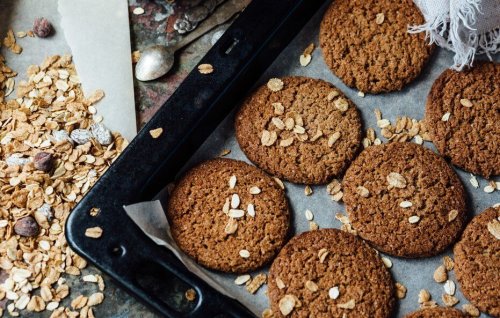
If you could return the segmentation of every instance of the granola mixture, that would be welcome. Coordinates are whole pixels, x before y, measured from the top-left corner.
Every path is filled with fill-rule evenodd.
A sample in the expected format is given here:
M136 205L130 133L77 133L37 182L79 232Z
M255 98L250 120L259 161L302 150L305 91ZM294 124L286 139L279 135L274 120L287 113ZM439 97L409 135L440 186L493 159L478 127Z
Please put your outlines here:
M48 310L53 311L51 317L95 317L91 308L103 302L104 281L100 275L85 275L82 281L96 284L96 293L89 295L76 295L63 307L63 299L70 295L69 287L65 282L64 274L79 275L88 263L68 248L64 233L64 224L71 210L124 149L128 142L117 133L112 133L101 123L102 117L97 114L97 108L105 105L96 105L105 95L100 90L90 96L84 97L71 56L50 56L40 65L32 65L27 69L28 81L19 82L15 99L5 99L13 93L15 72L8 68L0 54L0 248L0 276L7 277L0 286L0 300L7 299L7 309L11 316L19 316L19 310L38 311ZM0 307L0 316L4 313ZM12 46L12 38L8 43Z

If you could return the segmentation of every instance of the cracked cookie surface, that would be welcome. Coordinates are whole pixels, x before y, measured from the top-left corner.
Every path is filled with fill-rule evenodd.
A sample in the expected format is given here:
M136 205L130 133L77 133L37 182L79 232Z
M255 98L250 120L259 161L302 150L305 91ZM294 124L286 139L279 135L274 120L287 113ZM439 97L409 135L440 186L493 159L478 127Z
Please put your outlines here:
M320 28L320 44L326 64L345 84L366 93L379 93L400 90L420 74L432 52L434 46L429 46L425 38L425 33L413 34L407 33L408 25L419 25L425 23L424 19L418 8L409 0L390 1L386 0L334 0L324 15Z
M260 268L274 257L285 243L290 221L288 204L284 192L272 178L257 168L241 161L226 159L214 159L202 163L188 171L179 181L169 198L167 215L172 235L177 244L186 254L205 267L226 272L243 273Z
M361 120L356 106L338 89L326 81L304 77L287 77L280 79L271 79L268 84L260 87L244 101L236 117L235 124L238 143L248 158L258 166L271 174L295 183L314 184L323 184L342 174L359 149L361 141Z
M335 229L322 229L303 233L291 239L274 260L269 273L268 292L272 311L278 317L284 317L283 309L293 310L285 317L316 317L320 318L335 317L341 317L346 314L350 317L383 318L390 317L395 304L394 285L390 274L375 251L360 239L351 234ZM286 308L290 303L290 299L293 306Z
M491 62L479 62L469 71L458 72L451 70L444 71L434 83L428 96L426 105L425 120L433 142L438 150L445 158L449 158L453 164L472 173L481 175L486 178L500 174L500 64Z
M428 149L413 143L393 143L368 147L359 155L347 171L343 181L344 194L343 198L351 224L361 237L383 252L399 257L424 257L438 254L457 239L465 223L466 215L466 199L463 186L457 175L443 159Z
M454 247L455 273L461 289L465 297L483 312L485 312L495 317L500 317L500 207L491 207L481 213L473 218L464 231L460 240Z

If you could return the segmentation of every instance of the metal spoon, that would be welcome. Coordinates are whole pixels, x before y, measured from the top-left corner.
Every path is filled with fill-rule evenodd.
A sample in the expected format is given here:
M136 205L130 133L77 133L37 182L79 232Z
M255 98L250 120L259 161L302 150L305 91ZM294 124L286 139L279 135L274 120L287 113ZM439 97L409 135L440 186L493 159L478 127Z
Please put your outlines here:
M208 18L204 21L194 30L182 38L179 42L172 46L156 45L150 47L144 50L135 68L135 77L141 81L148 81L156 79L168 73L174 64L175 56L175 52L193 41L217 26L224 23L237 13L241 11L245 8L249 1L235 0L229 0L224 3Z

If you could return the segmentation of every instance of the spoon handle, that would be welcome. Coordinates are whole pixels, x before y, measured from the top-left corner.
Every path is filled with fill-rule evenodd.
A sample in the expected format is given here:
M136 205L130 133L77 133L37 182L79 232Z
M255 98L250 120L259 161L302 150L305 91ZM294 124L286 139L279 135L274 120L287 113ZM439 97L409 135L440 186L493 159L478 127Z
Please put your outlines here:
M250 0L228 0L219 6L214 13L199 25L196 29L189 33L185 36L178 42L171 47L174 52L182 48L214 28L226 22L231 18L237 13L242 11L250 2Z

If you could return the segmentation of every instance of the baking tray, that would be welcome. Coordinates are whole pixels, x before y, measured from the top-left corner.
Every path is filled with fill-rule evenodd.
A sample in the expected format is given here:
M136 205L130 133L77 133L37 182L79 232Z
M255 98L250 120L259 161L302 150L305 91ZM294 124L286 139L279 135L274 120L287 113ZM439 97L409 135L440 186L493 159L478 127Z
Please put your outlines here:
M117 281L119 285L157 312L166 317L213 317L221 315L235 317L255 317L251 312L235 300L222 295L186 269L169 251L156 245L144 235L126 215L122 206L152 198L175 177L179 170L210 134L235 106L281 51L320 7L326 0L254 0L199 63L211 63L216 71L209 76L200 74L195 69L141 131L122 154L75 208L66 223L66 237L72 249ZM181 311L166 300L165 294L174 276L196 290L197 296L195 303ZM85 229L99 225L103 230L103 236L97 240L90 239L84 235ZM161 127L165 131L159 138L153 139L148 131ZM91 209L99 209L97 217L89 214Z

